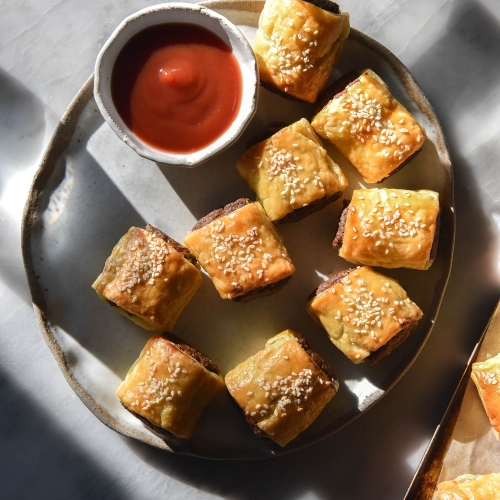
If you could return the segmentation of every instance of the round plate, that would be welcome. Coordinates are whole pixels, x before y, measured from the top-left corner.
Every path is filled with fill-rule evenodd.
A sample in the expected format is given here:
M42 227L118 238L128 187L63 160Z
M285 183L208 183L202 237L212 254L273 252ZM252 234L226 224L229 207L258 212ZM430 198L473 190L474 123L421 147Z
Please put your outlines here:
M341 200L295 224L278 225L297 270L291 282L275 296L243 304L221 300L210 279L205 274L202 287L184 311L173 332L214 360L224 374L262 347L267 339L289 327L303 334L311 345L331 366L340 380L340 390L312 425L284 448L270 446L254 435L226 391L222 391L209 406L190 442L167 442L154 435L120 405L114 392L148 339L149 334L102 303L91 286L116 242L132 226L144 226L148 221L181 242L196 220L210 211L239 197L254 197L234 166L244 151L247 140L274 120L290 123L302 117L312 118L313 105L293 102L261 89L257 113L241 139L225 152L196 169L182 169L158 165L140 157L118 139L100 115L92 95L93 77L84 84L62 119L42 161L25 208L22 239L23 255L35 311L43 334L72 388L97 417L114 430L159 448L211 458L238 459L261 458L296 450L329 436L363 413L392 388L416 358L430 333L442 299L451 266L454 238L453 180L451 166L441 128L431 106L404 65L382 45L353 29L330 79L356 68L370 67L383 78L394 94L424 127L429 137L420 153L408 166L383 183L383 187L438 190L442 207L441 231L437 258L429 271L401 269L381 271L398 279L425 314L415 334L376 366L353 364L331 344L326 335L304 310L308 295L330 274L351 267L331 247L342 205ZM237 24L252 44L263 2L211 2L206 4ZM325 141L325 147L347 176L350 184L343 197L348 199L353 189L366 186L350 163Z

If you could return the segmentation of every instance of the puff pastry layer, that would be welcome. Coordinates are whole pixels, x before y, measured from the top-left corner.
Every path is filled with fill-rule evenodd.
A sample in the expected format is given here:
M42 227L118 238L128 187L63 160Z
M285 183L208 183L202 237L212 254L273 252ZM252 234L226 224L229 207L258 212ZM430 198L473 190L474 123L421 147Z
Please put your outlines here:
M500 473L492 473L494 474L478 475L466 474L458 477L454 480L443 482L439 484L432 500L500 500Z
M184 439L190 438L202 413L215 394L225 386L217 368L210 362L206 363L213 371L209 371L200 361L183 351L182 347L159 336L152 336L127 374L125 379L116 391L117 397L126 408L141 419L145 419L153 426L153 430L162 433L162 430ZM204 356L190 347L188 352L194 352L195 356L203 360Z
M132 227L119 241L106 261L104 269L92 286L101 298L137 324L149 330L171 330L184 308L192 298L202 282L201 274L198 268L180 253L184 247L148 224L147 229Z
M343 212L336 237L333 243L333 247L339 249L339 255L346 260L355 264L393 268L403 267L424 270L431 266L436 252L440 210L438 193L428 190L413 191L394 189L363 189L354 191L349 205Z
M225 299L237 299L263 289L288 278L294 273L295 269L283 243L283 239L265 213L260 203L248 203L229 213L223 209L219 212L223 213L212 221L210 216L206 216L210 222L190 232L183 241L210 276L221 297ZM263 295L258 294L249 295L252 299ZM266 289L272 292L277 291L277 288Z
M304 118L291 125L283 128L269 138L250 148L237 163L237 169L249 184L250 188L255 191L258 199L262 204L270 220L274 221L282 219L289 214L315 203L319 209L327 204L318 205L318 201L326 199L331 202L340 197L348 183L341 169L328 155L308 121Z
M308 102L314 102L329 77L332 66L340 55L343 43L349 34L349 15L345 13L331 13L303 0L267 0L261 14L255 40L254 49L258 62L261 81L272 86L280 91Z
M483 362L473 363L472 368L471 377L477 388L482 402L493 429L496 438L500 441L500 354Z
M406 334L405 338L414 331L423 314L419 307L408 298L407 294L397 280L385 276L368 267L361 267L340 273L320 286L307 306L308 312L327 332L332 343L348 357L352 362L377 361L382 357L379 350L387 346L386 354L401 342L394 343L398 336Z
M381 182L399 169L421 149L426 137L422 128L407 110L393 96L385 83L372 71L368 69L333 98L312 120L312 126L320 136L330 140L350 161L358 170L366 182L371 183Z
M231 395L244 412L246 418L258 435L271 439L283 447L309 426L314 421L338 390L338 382L324 361L315 354L310 352L301 335L291 330L286 330L268 340L265 348L239 365L225 376L226 385Z

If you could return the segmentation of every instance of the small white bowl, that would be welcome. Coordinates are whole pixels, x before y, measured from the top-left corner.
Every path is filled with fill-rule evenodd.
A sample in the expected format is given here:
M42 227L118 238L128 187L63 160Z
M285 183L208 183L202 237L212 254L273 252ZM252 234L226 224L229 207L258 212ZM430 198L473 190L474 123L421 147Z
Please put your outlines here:
M259 84L257 64L253 50L239 29L220 14L201 6L183 3L170 3L157 5L143 9L125 19L116 29L104 45L97 58L95 69L94 96L103 117L117 135L141 156L153 161L166 164L193 167L203 162L227 148L238 139L256 112ZM170 23L187 23L199 25L213 32L230 46L239 64L242 76L242 93L240 110L234 121L225 133L204 149L188 154L169 153L155 148L141 141L126 125L115 108L111 94L111 75L116 58L126 43L139 32L151 26Z

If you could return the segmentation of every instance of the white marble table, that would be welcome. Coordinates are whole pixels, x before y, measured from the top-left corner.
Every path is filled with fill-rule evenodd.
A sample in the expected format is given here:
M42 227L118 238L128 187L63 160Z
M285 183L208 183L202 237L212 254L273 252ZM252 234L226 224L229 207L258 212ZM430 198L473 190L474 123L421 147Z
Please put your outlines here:
M121 436L104 426L76 397L61 374L38 329L32 309L20 252L20 221L26 194L42 153L67 105L92 71L96 54L112 30L125 16L149 4L142 1L74 0L0 0L0 457L3 498L126 498L345 499L402 499L431 435L442 415L470 353L500 293L498 246L500 239L500 119L500 4L495 0L407 0L345 0L340 6L351 14L352 25L386 45L408 66L438 113L450 147L455 175L455 192L458 224L454 267L436 326L418 360L395 388L370 411L338 434L301 452L265 461L241 462L210 461L165 453Z

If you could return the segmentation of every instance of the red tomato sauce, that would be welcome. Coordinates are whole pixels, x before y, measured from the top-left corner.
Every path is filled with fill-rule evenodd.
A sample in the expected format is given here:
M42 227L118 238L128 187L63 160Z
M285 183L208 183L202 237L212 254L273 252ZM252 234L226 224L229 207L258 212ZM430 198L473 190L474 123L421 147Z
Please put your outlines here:
M112 71L111 90L113 101L119 114L131 131L144 142L160 150L175 153L188 153L199 151L219 138L229 127L236 117L240 108L242 89L241 71L232 50L216 35L204 28L192 24L173 23L153 26L142 31L129 40L118 55Z

